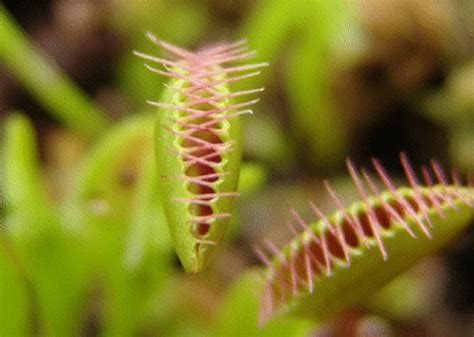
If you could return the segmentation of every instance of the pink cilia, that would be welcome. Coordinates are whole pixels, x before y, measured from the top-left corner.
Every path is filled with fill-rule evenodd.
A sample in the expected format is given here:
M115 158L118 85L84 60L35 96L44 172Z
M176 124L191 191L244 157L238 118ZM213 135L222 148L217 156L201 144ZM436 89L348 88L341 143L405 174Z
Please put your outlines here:
M377 159L372 161L378 181L364 170L358 171L350 159L346 162L349 173L360 196L360 201L351 205L344 205L341 199L326 181L324 185L337 209L335 214L327 216L311 201L310 206L319 220L313 223L306 223L296 211L290 209L290 214L302 232L297 233L295 226L289 223L293 237L290 243L280 248L269 240L265 240L265 248L256 248L256 254L266 267L266 285L261 299L260 324L264 324L273 314L288 311L302 314L304 307L311 308L304 315L320 318L340 309L336 303L346 303L344 299L329 301L329 295L320 291L334 291L338 286L348 294L353 288L356 295L348 297L357 298L364 288L364 275L367 274L365 287L375 287L378 283L377 276L384 280L407 268L425 253L430 252L439 246L452 235L447 227L448 213L463 208L474 217L474 191L471 175L465 183L455 169L451 173L452 182L448 182L448 176L436 161L431 161L431 170L426 167L421 168L425 185L421 184L405 153L401 153L400 159L409 187L398 188ZM363 259L382 262L376 271L363 264ZM390 250L396 256L388 261ZM376 247L379 257L372 253ZM412 240L421 237L426 239L420 241ZM409 246L413 251L402 251ZM386 267L390 272L380 273ZM353 259L358 260L354 266Z
M159 108L155 147L157 155L159 179L159 191L176 250L186 271L193 273L199 272L208 261L213 248L222 238L232 213L233 199L238 195L237 188L241 157L241 134L239 116L253 112L248 107L258 102L258 99L244 99L263 91L263 88L232 91L232 85L258 75L258 69L268 64L264 63L247 64L243 62L256 55L254 51L249 51L245 40L214 45L192 52L155 38L152 34L148 34L149 39L163 49L171 58L157 57L137 52L135 54L154 63L161 64L162 68L145 65L151 71L170 79L160 101L147 101L152 105Z

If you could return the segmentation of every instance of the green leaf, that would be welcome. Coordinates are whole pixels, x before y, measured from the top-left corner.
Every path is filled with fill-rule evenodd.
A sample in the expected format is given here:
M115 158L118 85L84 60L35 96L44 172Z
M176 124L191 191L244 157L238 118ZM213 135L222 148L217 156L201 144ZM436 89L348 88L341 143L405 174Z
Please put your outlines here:
M294 318L280 318L273 320L263 327L259 326L258 321L259 295L262 291L264 287L264 278L257 270L252 270L243 274L228 291L223 301L218 310L218 315L214 330L214 336L249 336L260 337L269 336L276 337L280 336L288 337L307 336L311 331L315 329L315 323L309 320Z
M97 136L108 125L108 121L101 110L63 73L53 61L49 59L29 41L22 31L7 12L4 6L0 3L0 59L18 80L57 118L73 130L86 137Z
M82 304L81 299L84 294L85 272L86 261L81 259L82 246L80 241L62 227L58 210L53 204L46 194L46 187L41 178L40 166L37 160L38 156L32 128L28 120L20 115L11 115L6 124L5 147L5 187L7 216L6 221L6 238L11 244L12 249L25 270L27 276L37 297L39 323L41 331L47 335L71 335L79 326L77 320Z
M45 193L46 187L42 179L36 146L32 127L27 118L19 114L12 114L6 121L5 126L3 170L4 192L5 196L6 212L8 219L6 224L8 232L19 240L34 240L53 228L57 224L58 218L49 196Z
M0 336L5 337L13 336L22 337L28 336L31 328L30 305L27 286L26 279L20 272L20 266L15 262L9 245L2 232L0 239L0 308L1 313L0 318Z

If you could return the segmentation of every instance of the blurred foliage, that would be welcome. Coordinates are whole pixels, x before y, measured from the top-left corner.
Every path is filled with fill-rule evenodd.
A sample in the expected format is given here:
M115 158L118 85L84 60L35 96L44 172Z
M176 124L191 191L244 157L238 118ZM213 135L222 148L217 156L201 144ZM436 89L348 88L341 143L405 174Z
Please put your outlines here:
M387 331L387 336L458 336L473 332L469 312L455 313L441 299L449 296L447 262L438 258L424 274L436 273L435 279L408 273L364 304L317 326L306 320L282 318L261 329L256 326L260 274L251 268L256 264L251 247L267 236L279 243L287 238L284 215L289 204L301 209L308 199L315 200L330 212L330 202L321 192L321 177L335 177L346 202L355 195L349 179L339 179L344 157L348 155L365 164L373 153L393 164L401 149L411 150L417 163L434 155L465 171L474 170L474 107L473 28L474 8L470 0L362 0L357 2L337 0L245 0L239 1L205 0L74 1L58 0L32 3L5 0L0 6L0 336L308 336L363 336L362 331ZM155 157L151 142L155 110L145 108L145 100L159 98L164 78L150 75L131 50L157 54L145 39L146 30L184 47L196 48L215 41L246 37L260 59L271 64L252 84L267 87L254 115L244 118L244 161L240 184L242 193L229 236L204 275L185 277L171 248L165 219L156 194ZM464 294L472 293L473 274L464 274L464 283L452 288ZM466 233L465 244L452 248L460 256L473 244L472 233ZM437 283L429 292L427 284Z
M454 160L459 166L467 171L472 171L474 168L474 106L474 63L471 61L470 63L463 65L452 72L448 78L444 87L429 95L425 98L426 114L437 123L447 128L451 135L450 153Z
M62 72L56 65L45 58L28 40L26 36L18 29L1 4L0 5L0 41L0 51L2 63L9 67L22 82L49 110L53 114L67 126L86 136L95 136L99 130L106 126L107 122L101 111L90 101L83 94Z
M346 155L347 128L336 108L331 95L329 76L331 67L343 67L344 63L353 62L360 37L356 33L358 28L350 4L344 0L328 1L300 1L268 0L261 3L245 24L242 35L247 37L251 45L258 51L260 60L276 60L271 64L275 68L283 65L284 77L283 88L287 93L292 112L290 116L290 125L299 139L305 141L310 151L310 160L314 165L327 168L336 165ZM290 49L285 50L287 58L284 62L274 57L283 51L283 46L288 44ZM265 83L269 81L269 74L261 81ZM311 30L306 26L311 22Z

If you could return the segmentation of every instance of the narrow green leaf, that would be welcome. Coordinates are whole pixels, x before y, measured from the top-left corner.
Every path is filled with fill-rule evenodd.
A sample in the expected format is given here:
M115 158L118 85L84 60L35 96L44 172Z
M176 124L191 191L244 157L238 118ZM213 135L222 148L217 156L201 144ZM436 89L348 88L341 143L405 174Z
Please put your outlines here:
M5 123L4 156L3 166L4 172L4 188L8 231L20 240L26 239L30 240L50 230L58 220L55 210L49 197L46 193L46 186L42 180L42 175L38 161L38 155L32 127L27 118L19 114L12 114Z
M71 335L78 327L77 319L82 305L81 300L84 287L84 262L80 257L81 247L79 241L63 229L58 211L46 194L47 187L43 182L32 128L28 120L23 116L15 114L10 116L6 123L5 145L4 149L5 161L6 227L6 237L22 265L36 295L39 325L43 334L56 336Z
M70 128L87 137L97 136L108 124L103 112L78 88L74 84L59 68L31 43L22 31L7 12L4 6L0 3L0 60L25 87L57 118Z

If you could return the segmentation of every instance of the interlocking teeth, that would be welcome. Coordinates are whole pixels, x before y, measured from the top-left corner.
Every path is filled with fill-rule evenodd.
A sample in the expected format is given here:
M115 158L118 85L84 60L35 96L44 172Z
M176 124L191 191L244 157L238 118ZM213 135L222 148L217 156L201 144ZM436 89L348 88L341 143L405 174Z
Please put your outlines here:
M436 215L441 219L446 219L448 209L458 210L465 206L474 208L474 192L472 188L472 177L469 175L465 186L460 175L454 170L451 174L453 184L450 184L440 164L431 160L432 173L427 167L422 167L422 175L426 186L421 185L405 153L401 153L400 161L410 188L397 188L385 169L375 158L371 161L381 184L387 189L383 192L377 187L378 183L363 169L359 172L350 160L346 161L348 170L361 199L357 207L345 207L340 198L326 181L324 185L337 210L337 215L326 217L314 203L310 202L310 206L319 221L316 225L307 223L294 209L290 209L291 216L302 232L298 233L290 221L288 225L294 237L288 245L280 248L266 238L264 248L256 248L256 254L265 265L267 270L267 284L262 297L260 315L260 320L263 324L272 314L288 305L301 294L311 294L316 290L316 280L326 277L331 277L333 271L338 268L351 268L351 250L369 250L373 246L377 247L383 261L388 260L389 256L383 239L395 235L394 225L414 239L418 237L417 233L431 241L435 224L432 217Z
M166 118L161 119L161 127L170 135L171 141L164 135L160 140L176 159L172 168L182 167L182 172L161 172L165 175L176 179L176 183L186 187L178 192L169 184L163 189L176 191L168 199L176 202L182 214L170 210L166 212L168 208L175 208L176 204L165 207L165 213L170 214L169 223L179 223L182 237L177 234L173 237L176 247L186 247L187 252L178 252L182 261L192 258L186 269L196 273L202 266L201 246L207 251L211 242L216 243L220 240L230 217L232 203L227 200L238 195L236 191L240 164L240 126L238 117L253 112L248 108L260 100L251 97L264 88L230 91L229 84L242 81L260 74L259 69L267 65L266 63L244 64L233 64L254 57L255 51L249 51L245 40L229 43L222 43L192 52L163 41L148 33L148 37L168 54L170 58L153 56L138 52L134 53L151 64L144 64L150 71L172 79L166 86L167 99L158 101L149 100L148 103L161 109L161 113L167 113ZM160 64L161 68L154 67L151 63ZM193 235L193 240L185 240L189 235ZM189 242L194 242L193 246L189 246Z

